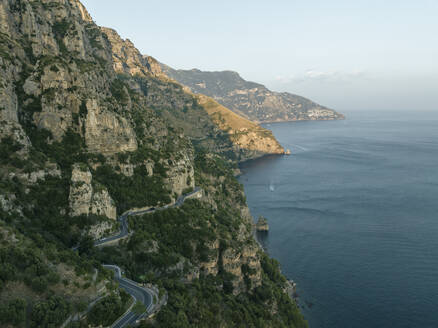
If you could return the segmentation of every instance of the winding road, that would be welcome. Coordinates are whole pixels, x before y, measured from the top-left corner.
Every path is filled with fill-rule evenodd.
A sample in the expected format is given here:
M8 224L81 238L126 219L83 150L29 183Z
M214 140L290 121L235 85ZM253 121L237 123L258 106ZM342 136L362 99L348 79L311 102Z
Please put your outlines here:
M130 294L134 301L132 306L126 311L124 315L119 318L111 327L120 328L133 323L140 319L144 316L149 313L153 306L153 300L154 296L158 297L154 291L150 289L143 287L139 285L135 282L126 278L122 277L121 271L120 267L113 265L103 265L104 267L109 269L114 270L115 276L116 281L118 282L120 287L124 289L128 294ZM146 311L142 314L138 314L132 311L133 307L137 301L143 303L146 307Z
M118 240L124 238L129 235L129 229L127 219L130 216L135 216L147 214L152 213L158 211L164 210L181 206L187 198L189 198L198 193L202 190L197 186L192 192L182 195L178 198L174 204L170 205L166 205L162 207L156 208L151 208L146 210L132 211L128 211L121 215L118 219L121 223L120 227L120 232L115 235L101 239L95 242L94 246L101 246Z
M115 265L102 265L106 268L114 270L116 280L119 284L119 286L129 293L134 300L134 304L110 327L121 328L134 324L139 320L157 310L160 306L153 303L154 297L159 300L158 292L150 288L144 287L129 279L123 277L121 269ZM186 199L191 198L196 195L200 197L202 190L198 186L191 192L180 196L174 204L168 205L158 208L151 208L146 210L130 211L123 213L118 219L120 222L120 231L115 235L101 239L95 242L94 246L103 246L115 243L115 242L128 236L130 232L127 219L130 216L142 215L181 206L185 201ZM142 314L138 314L132 311L133 306L138 301L143 303L147 310Z

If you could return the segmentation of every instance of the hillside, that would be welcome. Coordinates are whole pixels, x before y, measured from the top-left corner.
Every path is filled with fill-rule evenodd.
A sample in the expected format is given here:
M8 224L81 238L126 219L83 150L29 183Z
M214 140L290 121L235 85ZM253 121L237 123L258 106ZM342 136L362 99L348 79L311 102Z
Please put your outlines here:
M130 88L139 92L145 96L146 105L154 109L174 127L183 131L186 136L190 137L195 144L206 149L224 154L232 160L242 161L259 157L268 154L284 154L284 150L269 130L249 121L241 116L234 113L209 97L194 95L186 88L175 82L163 73L159 64L153 57L142 55L129 40L122 40L115 31L107 28L101 28L112 45L114 68L117 73L133 76L133 80L128 81Z
M74 314L84 312L80 322L71 322L68 327L109 326L122 314L130 304L130 298L113 279L113 275L103 264L119 265L128 279L157 287L160 295L168 295L168 300L153 319L141 322L142 327L307 327L296 305L287 293L287 283L276 261L271 259L259 248L252 235L252 221L242 187L233 175L237 162L281 149L269 132L231 113L210 99L195 96L163 74L153 58L142 56L129 40L122 40L115 31L97 26L79 0L5 0L0 3L0 327L58 327ZM94 247L97 240L114 233L121 226L115 219L133 208L159 208L164 210L129 218L130 234L112 246ZM181 206L171 207L181 195L188 193L196 187L202 188L202 198L186 200Z
M166 65L161 64L163 72L173 79L190 88L194 93L201 94L211 97L224 106L252 121L262 123L304 120L327 120L344 119L343 115L303 97L285 92L280 93L271 91L264 86L260 84L244 80L238 73L231 71L207 72L196 69L188 70L176 70Z
M264 154L284 154L284 149L280 146L270 130L265 129L254 123L236 114L218 103L214 99L201 95L197 95L196 97L200 105L204 107L207 112L218 127L229 135L237 151L242 148L252 157L262 156Z

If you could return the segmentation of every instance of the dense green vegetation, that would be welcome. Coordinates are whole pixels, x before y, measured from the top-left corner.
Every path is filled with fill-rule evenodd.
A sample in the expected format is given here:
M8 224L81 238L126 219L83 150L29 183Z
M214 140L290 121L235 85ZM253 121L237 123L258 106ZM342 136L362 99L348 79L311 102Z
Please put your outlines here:
M200 279L189 285L170 280L164 280L164 286L169 293L169 305L160 311L157 317L157 327L222 327L226 326L233 327L307 327L306 323L302 318L296 305L279 288L274 286L267 278L262 287L257 288L254 294L241 294L236 296L218 291L221 285L221 279L209 277ZM275 316L270 311L269 306L274 300L279 307L279 315Z
M196 155L197 178L207 190L211 185L205 174L223 178L223 184L216 185L218 192L211 196L221 201L218 209L214 209L207 204L196 200L187 200L182 207L169 209L138 217L130 217L130 226L135 232L128 242L118 247L105 248L96 252L95 256L102 261L109 261L123 267L128 277L141 282L153 282L169 293L168 305L161 310L157 317L156 327L303 327L307 326L294 302L283 291L286 281L279 269L278 262L260 252L263 274L262 284L252 292L233 295L233 288L229 281L234 278L220 269L217 277L202 275L188 284L183 282L185 276L192 271L191 265L210 260L227 247L239 247L238 239L239 225L242 221L237 210L227 205L231 198L240 203L245 203L244 196L240 200L236 195L242 194L242 187L232 175L230 169L232 165L223 159L201 152ZM207 246L219 237L219 250L213 250ZM242 271L245 276L252 270L243 264ZM272 306L279 309L277 316L271 313ZM142 327L151 327L145 322Z
M60 282L60 277L56 269L57 264L63 263L74 267L78 275L85 275L93 272L93 268L97 265L93 260L82 257L68 249L63 248L59 243L57 239L48 234L40 234L37 229L28 229L20 227L23 231L23 235L17 230L9 228L0 230L0 293L5 285L9 282L23 282L36 293L43 294L53 286ZM15 237L8 238L4 237L2 231L7 231ZM0 221L0 228L7 225ZM11 238L16 241L11 242Z
M215 234L222 224L219 220L220 216L215 214L199 201L189 201L180 209L173 209L131 219L131 226L135 228L135 233L126 246L105 248L95 255L103 260L118 264L124 268L127 275L138 281L154 282L169 293L169 304L159 312L156 327L221 327L225 326L240 327L307 327L295 304L282 290L285 286L285 278L281 275L277 262L262 254L263 284L250 294L244 293L237 296L232 294L232 288L227 287L228 275L221 271L218 276L202 276L188 284L182 282L181 278L190 271L190 267L186 264L179 270L167 270L183 259L183 263L207 261L211 253L206 244L218 235L224 237L221 248L231 241L223 235L232 227L223 227L223 233ZM272 315L269 308L275 303L280 308L279 315ZM233 223L232 217L222 223Z
M71 305L64 299L58 296L52 296L44 301L39 302L35 304L32 310L31 315L31 320L30 327L34 328L45 327L54 327L58 326L64 322L67 318L71 310Z
M43 155L46 159L59 164L67 178L70 178L71 166L75 163L86 162L91 157L87 153L85 143L81 135L71 130L68 130L63 137L61 141L54 141L50 132L46 130L38 129L36 127L29 125L26 132L29 136L35 151Z
M64 298L59 295L61 289L66 288L80 290L87 290L92 284L91 278L95 267L100 270L97 276L97 282L108 278L113 275L100 269L100 265L87 255L80 256L68 249L63 249L59 244L50 242L47 238L50 234L43 235L30 230L24 231L24 235L0 221L0 295L4 292L10 295L12 287L12 297L24 297L0 302L0 326L8 324L18 327L23 327L24 321L28 321L31 327L56 327L66 320L67 316L72 312L83 311L85 305L70 298ZM59 264L63 267L68 266L73 269L77 277L82 277L80 284L77 278L70 280L62 279L59 269ZM115 287L107 286L111 289Z
M11 246L8 247L0 248L0 261L2 265L0 268L0 287L9 281L23 281L36 292L41 293L45 291L50 283L52 285L59 282L60 279L58 274L45 264L39 249L31 248L22 249Z
M129 98L128 92L129 86L128 86L120 79L114 79L110 87L110 90L114 98L118 101L123 104L125 104L128 102Z
M135 168L133 176L129 177L117 172L109 165L103 165L97 168L93 173L95 180L108 188L109 192L115 201L120 214L131 208L142 207L149 205L155 205L160 203L165 204L170 202L169 192L165 187L163 180L166 176L163 166L155 163L157 174L149 176L145 166L139 166Z
M17 198L16 203L23 207L22 212L27 219L22 218L18 215L8 215L3 219L12 224L22 233L33 238L36 242L40 242L40 238L52 243L57 244L61 247L70 247L76 245L80 238L82 230L98 222L100 218L92 215L73 218L69 217L64 211L68 210L69 180L63 178L48 176L44 180L40 180L39 183L26 187L17 179L8 183L2 183L6 190L13 191Z
M39 234L28 232L25 237L16 230L9 228L0 220L0 292L11 293L11 283L14 287L25 285L13 291L12 296L17 298L8 300L0 304L0 324L24 327L24 321L28 322L30 327L46 327L59 326L66 318L71 311L77 308L77 305L55 294L59 290L60 276L57 265L61 263L75 267L77 275L84 275L93 271L93 263L86 259L82 258L68 250L61 250L59 246L46 240ZM73 281L62 281L64 285ZM34 294L38 297L28 297ZM25 291L31 290L30 294Z
M233 175L233 171L236 167L235 162L228 161L220 156L208 154L203 150L198 150L195 157L195 180L197 181L197 185L208 189L212 182L205 175L214 177L218 179L223 179L222 183L215 182L215 197L219 203L228 202L231 195L234 200L243 205L246 204L246 198L243 192L243 187Z
M83 216L72 219L68 214L69 206L68 201L71 171L71 164L90 157L84 153L84 144L79 135L69 130L62 141L48 144L47 139L51 135L43 130L39 131L28 125L33 146L25 159L17 153L22 146L5 137L0 143L1 164L3 169L23 175L23 178L4 179L0 180L0 190L2 195L13 195L14 210L8 213L0 209L0 226L17 237L4 237L0 228L0 291L9 290L12 283L27 286L22 293L32 295L26 302L27 311L22 311L23 302L19 299L3 304L0 310L1 323L21 327L25 319L31 327L58 327L77 306L71 300L58 295L62 285L75 284L74 288L87 289L91 284L90 280L82 286L76 281L63 280L58 270L58 264L73 268L77 277L90 277L94 272L94 268L100 268L99 264L85 254L77 254L69 248L76 245L82 240L82 231L100 220L98 216ZM46 170L48 161L54 161L61 169L61 175L48 175L33 184L27 183L25 174L39 170Z
M87 316L87 320L88 324L95 326L103 325L104 326L109 326L113 323L125 312L128 302L132 298L122 289L119 294L112 293L112 294L99 301L97 304L95 304Z
M212 211L198 201L187 201L182 208L175 208L157 212L140 217L130 217L130 227L135 231L125 248L104 248L97 255L102 261L109 260L125 268L125 272L137 281L144 281L155 276L154 271L158 269L161 274L165 274L167 268L176 264L183 258L196 262L207 259L209 251L206 244L215 238L214 228L208 226L208 222L211 222Z
M22 326L25 321L26 315L25 311L26 309L26 302L21 299L17 299L10 301L3 303L5 304L0 304L0 324L18 326L16 327Z
M23 148L23 146L14 141L11 137L6 137L0 140L0 165L10 165L21 168L25 166L25 162L15 153Z

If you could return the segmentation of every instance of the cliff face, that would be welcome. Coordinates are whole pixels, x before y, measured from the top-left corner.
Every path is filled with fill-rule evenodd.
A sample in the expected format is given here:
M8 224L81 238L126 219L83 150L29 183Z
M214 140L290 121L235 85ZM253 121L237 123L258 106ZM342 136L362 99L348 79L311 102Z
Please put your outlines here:
M75 0L41 1L10 1L0 3L1 74L0 96L2 123L0 129L2 137L10 138L17 145L16 155L20 154L32 164L24 169L11 163L2 178L7 179L18 178L21 184L40 184L47 176L60 180L59 184L67 186L62 204L58 209L60 218L95 217L115 220L118 212L134 207L171 203L185 191L195 187L194 150L184 131L195 131L194 125L203 120L203 126L195 133L215 150L235 152L241 160L267 153L282 153L282 148L268 131L238 116L206 97L195 97L163 74L157 61L140 53L129 40L124 40L113 30L96 26L80 2ZM244 263L251 263L250 257L256 257L256 248L251 251L247 248L226 250L212 265L212 272L219 273L219 262L229 272L239 277L233 283L237 292L244 290L240 266ZM139 191L148 194L151 189L160 190L158 196L141 197L136 204L123 196L137 181ZM90 221L90 225L82 228L97 238L111 228L111 224ZM3 209L10 211L14 208L8 199L15 199L17 203L20 196L12 191L2 194ZM250 241L251 235L243 234L240 238ZM78 229L82 223L73 222L73 229ZM179 120L187 122L185 126L178 126ZM23 204L24 213L29 205Z
M264 86L257 83L246 81L240 77L238 73L230 71L214 72L206 72L195 69L191 70L176 70L166 65L162 64L162 69L165 74L190 88L193 92L211 97L221 104L238 114L243 116L253 121L262 123L275 122L305 120L329 120L342 119L345 117L333 110L317 104L306 98L285 92L281 93L271 91Z
M0 278L0 300L10 299L16 284L24 285L23 297L30 300L27 309L36 309L32 320L39 320L40 308L50 307L60 316L33 324L59 326L80 300L86 301L108 290L101 285L112 276L103 272L100 263L110 260L126 269L127 275L138 280L163 284L170 294L166 315L157 319L162 326L168 327L164 320L191 308L177 308L178 293L185 289L186 296L198 291L200 283L207 285L222 300L218 305L224 310L220 317L227 322L231 308L226 300L237 294L246 300L246 311L258 312L278 301L275 295L282 281L275 281L272 268L264 274L263 255L251 235L251 220L242 189L232 174L235 161L283 151L270 132L234 114L210 99L195 96L162 73L158 64L153 58L141 55L130 41L124 41L113 30L97 27L78 0L3 0L0 5L0 225L20 232L28 245L28 253L10 257L0 244L0 257L7 265ZM185 191L199 185L206 192L201 200L190 200L182 208L159 211L154 218L146 217L137 222L131 222L134 233L111 251L92 249L92 238L100 238L112 228L117 215L133 208L161 206L172 203ZM263 299L252 309L250 293L264 294ZM270 321L288 323L287 310L283 318L264 314ZM208 294L197 299L209 308ZM207 317L192 325L209 326ZM181 281L191 279L194 283L181 286ZM69 250L78 245L78 254ZM14 258L27 260L16 264ZM70 281L78 284L69 287Z
M141 75L152 74L157 76L161 74L161 68L158 62L150 56L143 56L129 39L125 40L122 39L115 30L109 28L101 27L101 31L107 36L112 46L113 65L114 69L117 73L123 73L131 75Z
M1 118L0 137L10 137L22 146L20 152L25 158L32 143L30 139L46 134L46 143L62 143L65 138L77 137L90 153L103 154L114 167L119 166L122 174L133 175L135 168L146 166L150 172L155 163L151 160L133 164L128 157L126 165L115 158L118 153L135 153L139 147L158 150L168 143L168 130L166 124L155 111L143 105L139 95L134 95L127 84L117 78L117 74L137 75L152 72L160 67L151 59L141 56L129 41L124 42L125 46L118 47L119 36L113 30L105 29L105 34L93 23L88 13L79 1L71 0L51 1L3 1L0 5L0 114ZM193 168L190 164L191 149L187 155L186 146L169 157L185 157L187 173L180 178L187 180L187 176ZM172 192L180 194L183 186L172 173L175 183L170 186ZM163 165L169 169L172 165L163 161ZM176 137L174 145L184 138ZM178 167L185 166L178 159ZM98 193L95 197L105 197Z
M112 153L135 150L137 145L132 127L119 111L129 110L129 104L122 105L106 100L111 93L111 82L116 74L106 66L111 62L111 49L108 42L100 33L79 1L60 1L45 1L40 3L27 1L14 2L4 1L0 4L2 60L3 64L0 69L3 85L1 98L6 126L12 126L21 131L24 124L49 131L56 141L60 141L68 129L82 134L90 151Z
M167 173L167 177L166 181L169 185L172 191L178 195L182 195L185 190L195 188L194 168L192 164L192 159L186 154L182 154L181 158L177 158L173 160L171 160L169 169Z

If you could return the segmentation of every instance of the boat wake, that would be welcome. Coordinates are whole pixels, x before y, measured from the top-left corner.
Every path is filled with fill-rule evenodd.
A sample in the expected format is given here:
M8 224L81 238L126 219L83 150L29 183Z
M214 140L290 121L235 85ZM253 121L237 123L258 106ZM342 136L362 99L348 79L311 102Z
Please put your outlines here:
M269 186L269 190L272 192L276 191L275 190L275 188L272 182L271 182Z
M304 151L308 151L309 149L299 145L292 145L292 148L298 148L300 150Z

